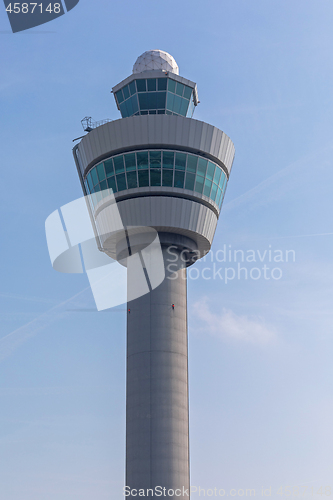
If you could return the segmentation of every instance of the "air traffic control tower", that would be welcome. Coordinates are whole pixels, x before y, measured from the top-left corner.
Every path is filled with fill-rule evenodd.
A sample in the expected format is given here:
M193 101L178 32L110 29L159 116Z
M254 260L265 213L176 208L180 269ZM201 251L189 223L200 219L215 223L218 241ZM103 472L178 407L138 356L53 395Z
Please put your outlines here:
M210 251L234 157L234 146L228 136L216 127L191 118L198 101L197 84L180 76L178 67L173 57L164 51L150 50L141 55L134 65L132 74L112 89L119 110L122 118L91 129L74 149L74 156L85 195L104 192L112 187L124 227L150 227L157 231L164 257L166 277L158 287L127 303L127 382L126 405L126 484L128 491L134 489L154 490L158 486L165 488L169 498L186 499L190 484L189 447L187 295L186 267ZM108 206L101 194L93 217L104 225L108 217ZM119 259L127 252L132 253L128 237L125 243L118 242ZM137 278L128 268L128 291ZM103 252L109 253L108 238L100 238Z

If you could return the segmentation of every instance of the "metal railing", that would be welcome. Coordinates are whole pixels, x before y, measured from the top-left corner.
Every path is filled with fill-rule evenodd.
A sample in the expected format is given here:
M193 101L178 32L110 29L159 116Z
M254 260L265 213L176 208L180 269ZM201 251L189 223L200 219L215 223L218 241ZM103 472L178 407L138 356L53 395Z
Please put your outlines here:
M92 120L92 117L88 117L88 116L81 120L82 128L83 126L84 131L89 132L98 127L112 121L111 119L106 119L98 121L96 121Z

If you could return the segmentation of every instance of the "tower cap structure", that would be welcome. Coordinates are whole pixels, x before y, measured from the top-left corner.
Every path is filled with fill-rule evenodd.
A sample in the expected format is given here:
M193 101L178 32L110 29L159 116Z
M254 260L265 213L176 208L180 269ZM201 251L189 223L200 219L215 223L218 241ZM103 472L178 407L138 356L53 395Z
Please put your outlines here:
M197 258L202 257L210 250L222 204L234 157L234 145L226 134L212 125L191 118L198 103L197 87L195 83L178 75L178 66L171 54L158 50L150 50L138 57L133 69L133 74L113 87L112 91L122 118L92 129L75 148L74 154L85 194L92 195L93 215L100 237L99 241L101 249L114 259L118 258L118 235L109 212L108 188L112 190L124 227L153 227L165 239L165 234L181 236L189 251L197 250ZM195 261L189 260L189 265Z
M138 57L133 67L133 74L140 73L145 71L160 70L173 73L179 75L179 68L173 56L168 53L164 51L155 49L147 51Z

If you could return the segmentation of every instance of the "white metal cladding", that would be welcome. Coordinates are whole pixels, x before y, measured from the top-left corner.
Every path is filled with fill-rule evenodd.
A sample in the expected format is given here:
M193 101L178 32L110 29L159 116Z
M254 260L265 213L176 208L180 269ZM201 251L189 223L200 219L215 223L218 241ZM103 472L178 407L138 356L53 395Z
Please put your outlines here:
M181 83L192 88L197 90L196 83L179 75L173 73L171 74L166 73L165 71L154 70L152 71L146 71L143 73L133 74L129 76L119 83L112 88L112 92L114 93L128 84L134 80L144 79L151 78L164 78L167 76L173 80Z
M171 187L163 186L141 186L143 187L130 188L113 193L114 197L117 202L123 199L133 198L143 196L149 196L163 195L191 199L195 201L199 201L215 211L218 216L220 213L219 205L208 196L186 188ZM99 207L105 203L104 196L97 201L98 192L96 192L91 194L91 200L97 213L99 211ZM106 198L108 196L109 192L103 190ZM220 202L221 204L224 198Z
M218 218L212 210L204 205L187 199L159 196L145 196L147 197L133 198L117 202L117 206L124 226L137 226L152 227L159 231L181 234L190 238L197 243L199 251L205 253L210 249L215 232ZM120 228L113 225L113 219L108 212L112 211L112 206L106 206L104 209L100 207L96 220L100 233L104 235L100 238L102 244L106 251L109 244L105 241L108 239L107 233L112 233L117 232Z
M169 71L176 74L179 74L179 68L173 56L166 52L161 50L154 49L145 52L138 57L133 67L133 73L138 73L147 71L152 70L162 70Z
M164 148L177 149L204 155L218 164L226 167L228 174L230 173L234 157L235 149L233 143L225 133L213 126L195 119L178 116L162 115L144 115L125 118L104 124L88 133L78 145L81 160L82 176L84 176L85 172L99 161L111 155L142 148Z

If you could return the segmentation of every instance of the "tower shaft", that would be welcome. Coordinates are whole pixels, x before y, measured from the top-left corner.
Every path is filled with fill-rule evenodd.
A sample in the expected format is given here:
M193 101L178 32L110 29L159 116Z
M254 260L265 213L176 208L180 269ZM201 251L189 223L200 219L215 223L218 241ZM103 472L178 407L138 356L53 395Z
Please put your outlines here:
M186 269L180 257L180 250L175 246L170 247L163 244L162 249L165 263L166 277L160 286L139 298L128 303L127 334L127 391L126 414L126 485L132 489L153 489L157 487L181 491L174 494L174 498L189 498L182 490L189 490L189 430L188 385L187 299ZM128 291L133 285L131 269L128 269Z

